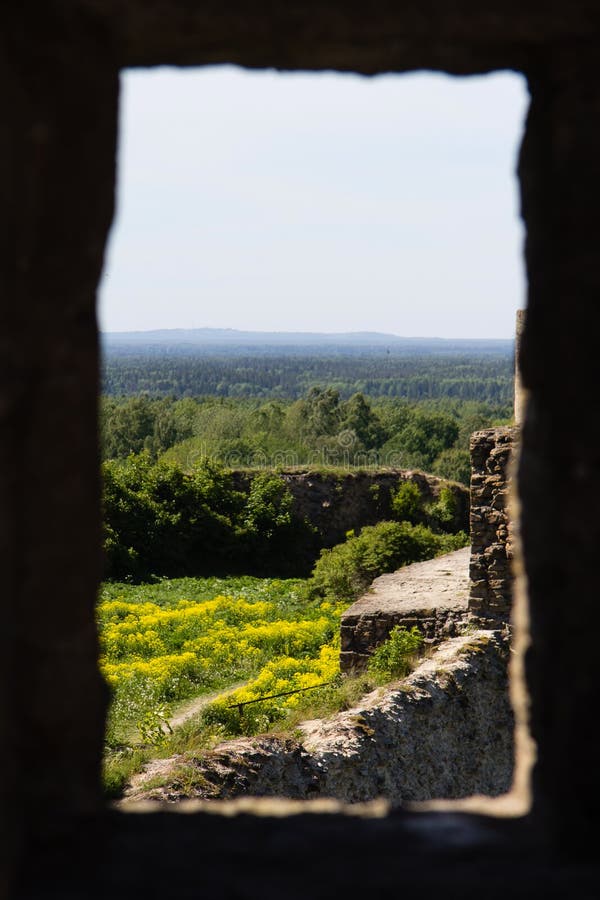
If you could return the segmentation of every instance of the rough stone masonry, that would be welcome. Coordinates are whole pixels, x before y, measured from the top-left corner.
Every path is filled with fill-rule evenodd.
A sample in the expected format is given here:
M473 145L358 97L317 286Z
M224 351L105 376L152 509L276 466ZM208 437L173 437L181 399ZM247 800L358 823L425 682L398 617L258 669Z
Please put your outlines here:
M267 735L231 740L195 758L184 754L161 761L134 778L121 807L127 809L140 800L177 802L189 796L213 801L246 795L294 798L328 797L355 804L383 797L394 804L443 798L457 798L479 793L495 797L510 788L513 764L513 717L507 690L508 637L497 631L480 630L448 640L405 679L366 694L356 705L327 719L302 722L296 735Z
M469 611L472 616L507 621L511 612L513 576L511 566L514 549L514 535L509 516L508 504L510 485L510 460L518 442L520 429L516 427L488 429L476 432L471 437L471 501L470 524L471 540L469 604Z

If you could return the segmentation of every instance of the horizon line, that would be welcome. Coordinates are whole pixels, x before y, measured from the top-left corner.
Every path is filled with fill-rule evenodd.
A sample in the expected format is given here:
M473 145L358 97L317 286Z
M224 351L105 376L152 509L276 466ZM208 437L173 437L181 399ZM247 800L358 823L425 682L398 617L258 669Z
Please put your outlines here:
M362 330L344 331L280 330L249 329L225 327L205 326L195 326L191 327L179 326L170 326L166 327L140 328L121 330L108 330L100 329L100 335L155 334L159 332L185 332L224 333L230 335L260 335L287 336L302 335L324 337L339 337L372 336L405 340L473 341L510 341L515 339L508 337L446 337L438 335L403 335L392 332Z

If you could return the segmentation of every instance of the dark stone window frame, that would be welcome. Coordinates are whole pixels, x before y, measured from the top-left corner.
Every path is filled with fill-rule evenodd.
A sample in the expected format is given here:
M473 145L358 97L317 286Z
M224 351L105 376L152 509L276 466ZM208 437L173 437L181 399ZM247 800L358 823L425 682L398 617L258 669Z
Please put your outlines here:
M26 885L27 896L131 896L137 892L191 896L326 896L335 888L349 892L411 890L465 897L478 894L485 879L487 896L530 895L533 884L549 896L583 896L597 885L591 841L599 791L593 725L598 676L587 648L596 613L600 427L591 413L598 376L596 340L599 296L600 96L597 79L600 10L590 0L505 2L377 0L370 4L308 0L299 5L191 3L187 1L50 0L42 7L30 1L4 8L0 40L0 74L4 119L0 145L3 222L0 269L0 552L4 561L3 628L0 637L0 695L2 820L0 886ZM519 166L528 282L527 322L522 347L523 382L529 394L518 476L531 643L525 654L531 728L538 745L531 813L511 820L461 812L394 812L379 819L316 813L283 818L171 813L127 815L103 809L98 778L106 696L97 670L94 604L101 568L96 404L98 369L95 293L112 216L119 70L129 66L225 64L288 69L336 69L367 74L429 69L463 76L507 68L524 73L532 98Z

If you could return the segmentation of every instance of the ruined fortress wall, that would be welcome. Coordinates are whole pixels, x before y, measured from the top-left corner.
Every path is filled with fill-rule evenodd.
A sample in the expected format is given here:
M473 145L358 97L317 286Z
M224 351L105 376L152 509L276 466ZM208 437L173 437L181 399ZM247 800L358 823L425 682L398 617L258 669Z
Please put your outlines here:
M391 497L402 482L413 481L419 488L425 507L438 501L441 486L449 485L457 502L453 521L449 526L451 530L469 530L469 491L463 486L432 475L413 470L391 469L381 470L331 471L309 470L282 470L280 474L292 494L294 515L301 519L305 519L318 530L318 544L323 547L331 547L345 540L348 531L376 524L383 520L392 518ZM236 470L233 474L237 490L248 491L252 477L257 470Z
M508 516L508 504L511 456L519 440L520 431L519 427L504 427L478 431L472 435L470 444L472 468L471 481L471 510L470 514L471 544L469 612L475 616L507 620L510 613L512 597L512 580L511 562L513 547L513 537Z
M411 629L417 627L428 645L438 644L451 637L455 637L466 620L467 611L453 607L434 608L415 610L407 613L400 609L395 612L385 611L362 615L344 613L341 622L341 638L340 669L343 674L354 674L367 669L369 660L375 649L388 640L390 633L395 626Z
M386 640L393 625L400 624L409 628L416 625L422 630L427 641L433 644L456 633L459 626L468 616L503 622L508 620L511 608L513 575L511 565L514 537L508 513L508 505L511 457L519 438L519 427L506 427L476 431L471 438L471 501L470 522L471 544L468 577L460 578L463 550L443 558L443 590L439 594L434 591L436 560L410 567L410 571L377 579L366 594L345 613L341 625L341 665L344 672L363 668L374 649ZM419 583L419 575L423 566L431 567L431 581ZM445 595L451 582L456 604L448 604ZM393 578L400 579L386 592L383 585ZM461 606L463 592L468 601Z

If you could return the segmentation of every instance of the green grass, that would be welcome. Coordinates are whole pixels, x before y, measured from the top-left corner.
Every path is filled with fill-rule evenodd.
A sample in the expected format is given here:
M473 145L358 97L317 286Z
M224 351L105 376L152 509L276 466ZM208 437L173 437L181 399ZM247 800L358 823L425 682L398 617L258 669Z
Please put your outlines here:
M103 766L103 782L105 797L110 801L121 797L124 789L133 775L137 774L150 759L155 755L150 747L133 747L125 746L118 750L114 749L104 755Z
M283 616L294 614L299 610L306 608L306 579L274 579L245 576L230 576L232 577L180 578L175 579L161 578L150 583L134 584L123 582L105 582L101 589L99 599L100 604L106 601L120 599L130 603L151 602L164 609L173 609L182 598L195 602L210 600L219 595L246 599L250 601L265 600L276 604Z

